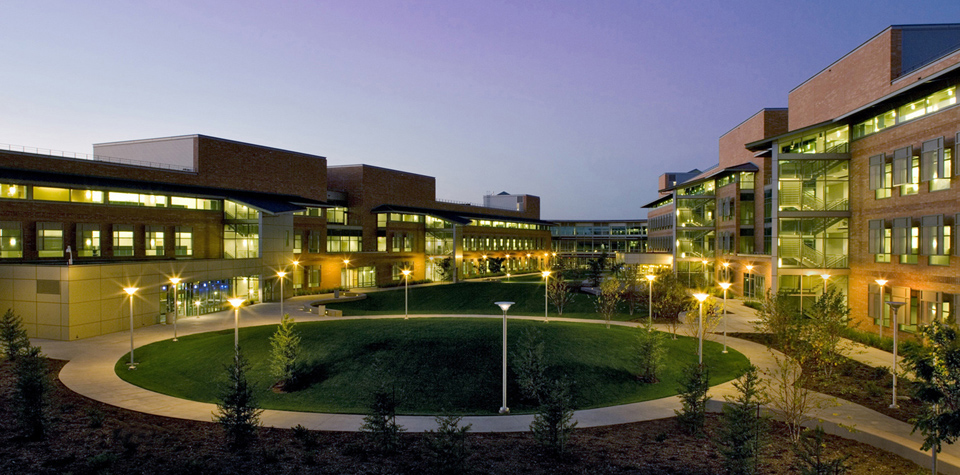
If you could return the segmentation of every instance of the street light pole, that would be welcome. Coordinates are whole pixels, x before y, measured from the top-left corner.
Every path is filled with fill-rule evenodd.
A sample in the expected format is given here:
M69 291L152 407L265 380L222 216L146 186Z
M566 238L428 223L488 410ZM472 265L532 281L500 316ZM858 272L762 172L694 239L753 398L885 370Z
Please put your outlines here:
M545 299L545 315L544 322L548 324L548 296L549 278L552 272L548 270L545 270L541 272L545 280L545 291L544 295Z
M128 295L130 303L130 361L128 367L129 370L136 369L136 364L134 360L134 334L133 332L134 328L133 305L133 295L140 289L136 287L127 287L123 289Z
M893 377L892 392L892 403L889 407L893 409L898 409L899 407L897 403L897 364L898 342L897 343L899 321L898 316L898 311L901 306L905 305L905 302L893 301L887 301L886 304L890 306L893 311L893 320L891 323L893 334L893 362L891 369Z
M876 279L875 281L880 288L880 306L879 313L880 313L878 326L879 330L878 335L882 340L882 335L884 315L884 286L889 281L882 279Z
M287 272L283 271L278 271L277 274L280 287L280 305L281 321L284 316L284 287L283 280Z
M702 366L702 362L703 328L703 304L704 300L709 296L705 293L697 293L693 295L699 302L699 312L698 335L698 363Z
M824 296L827 292L827 287L828 279L832 276L829 274L823 273L825 274L820 274L823 279L824 286L823 289Z
M727 346L727 320L726 313L727 291L732 284L729 282L723 282L719 284L723 290L723 297L722 318L723 322L724 342L724 347L723 352L724 354L728 353Z
M753 283L752 270L755 267L752 265L746 265L745 267L747 271L747 279L744 279L749 282L750 291L749 294L751 298L755 298L754 285ZM746 287L744 290L744 294L748 293Z
M652 274L649 274L645 276L648 282L648 294L649 292L648 301L648 331L652 333L652 309L653 305L652 296L652 286L656 276Z
M182 279L178 277L169 278L172 284L175 299L174 314L174 337L172 341L178 341L177 334L178 307L178 284Z
M502 340L503 348L502 359L503 363L502 370L502 405L498 412L501 414L509 414L509 409L507 406L507 311L514 302L500 301L502 302L495 302L496 305L500 307L503 313L503 323Z
M343 260L344 266L344 287L348 289L349 289L348 265L350 261L349 259L345 259Z
M234 309L235 313L235 351L238 351L239 347L239 309L245 300L244 298L233 298L228 300L228 301Z
M402 272L405 282L405 319L409 319L408 306L408 301L409 277L412 272L408 269L403 269Z

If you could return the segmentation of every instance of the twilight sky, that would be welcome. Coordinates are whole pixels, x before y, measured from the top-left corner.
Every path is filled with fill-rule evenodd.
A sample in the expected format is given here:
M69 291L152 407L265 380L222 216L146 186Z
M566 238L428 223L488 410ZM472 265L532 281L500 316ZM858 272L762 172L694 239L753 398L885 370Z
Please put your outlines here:
M7 1L3 3L0 36L0 143L90 153L93 143L198 133L328 157L328 165L364 163L437 177L438 199L480 203L484 194L503 191L540 195L543 219L620 219L645 217L640 206L656 197L656 177L663 172L709 167L717 162L717 138L763 107L786 107L788 91L891 24L960 22L960 1L650 1L646 0L512 1L372 1L356 0L284 2L220 1Z

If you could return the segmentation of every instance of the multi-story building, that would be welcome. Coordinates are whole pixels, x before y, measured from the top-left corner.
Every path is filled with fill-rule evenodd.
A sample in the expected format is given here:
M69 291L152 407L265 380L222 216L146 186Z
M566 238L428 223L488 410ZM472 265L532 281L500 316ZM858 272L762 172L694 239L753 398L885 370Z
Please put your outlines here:
M103 334L162 322L177 302L181 317L223 310L229 297L241 296L253 301L279 299L282 284L290 297L298 287L304 291L389 284L403 279L402 270L411 270L410 279L456 280L478 274L489 259L500 259L509 271L534 270L548 265L550 242L549 222L539 220L539 197L524 195L525 210L515 211L436 201L435 178L364 165L329 167L323 157L198 135L98 144L92 156L8 148L0 152L0 309L11 308L23 317L29 336L68 340ZM132 318L123 289L136 287Z
M591 221L581 220L552 220L555 224L551 229L552 234L553 252L567 268L585 268L590 260L605 255L612 263L634 264L645 266L657 266L670 265L665 256L647 253L647 219L629 219L627 220Z
M803 307L830 286L848 294L852 318L863 328L891 325L890 310L883 302L891 299L909 304L901 312L901 330L914 331L917 325L939 318L955 318L960 290L960 262L957 239L960 235L960 167L954 157L960 144L960 110L955 99L960 78L960 25L892 25L789 92L787 109L764 109L720 138L720 167L661 190L666 194L649 204L650 250L674 254L678 274L706 273L706 280L731 279L743 294L755 295L762 289L787 292Z

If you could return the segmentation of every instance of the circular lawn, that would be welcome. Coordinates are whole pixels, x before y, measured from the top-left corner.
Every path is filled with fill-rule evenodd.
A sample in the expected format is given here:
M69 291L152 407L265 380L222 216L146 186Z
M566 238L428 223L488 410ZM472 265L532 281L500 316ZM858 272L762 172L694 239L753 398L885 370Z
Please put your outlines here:
M264 409L340 413L367 413L372 393L383 386L396 393L400 401L399 414L495 414L501 404L502 352L502 319L471 318L418 318L410 319L349 320L299 323L295 327L302 339L301 359L306 369L301 389L280 394L270 389L275 381L269 374L270 338L278 326L240 328L240 348L249 365L248 380L254 385L258 403ZM549 377L567 376L574 383L575 407L582 409L644 401L676 394L682 367L695 363L697 340L681 336L674 340L665 334L666 354L659 384L640 383L635 377L636 358L635 341L640 329L596 324L510 320L508 331L508 364L522 331L539 330L544 342ZM233 361L233 329L179 337L179 342L162 341L136 348L137 370L128 370L129 353L117 362L115 369L120 378L149 390L181 398L214 403L227 380L227 366ZM724 355L720 344L704 341L704 359L710 370L711 386L738 377L750 362L734 349ZM512 368L508 372L508 405L513 412L533 412L535 404L521 399Z

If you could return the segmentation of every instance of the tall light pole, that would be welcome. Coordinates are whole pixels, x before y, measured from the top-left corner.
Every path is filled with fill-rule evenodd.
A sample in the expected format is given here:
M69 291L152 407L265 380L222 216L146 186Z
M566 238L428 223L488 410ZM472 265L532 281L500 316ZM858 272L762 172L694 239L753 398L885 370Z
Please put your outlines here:
M657 276L653 274L648 274L644 277L648 280L648 294L649 292L648 301L648 331L652 332L652 310L653 306L652 295L652 287L653 283Z
M130 361L128 367L131 370L136 368L136 364L134 361L134 336L133 329L134 331L133 302L134 294L140 289L136 287L127 287L123 289L128 295L130 303Z
M724 269L724 280L730 280L729 273L729 267L731 263L729 261L727 262L723 262L722 265Z
M879 320L879 336L882 340L882 334L884 314L883 309L884 311L884 292L883 288L888 281L883 279L876 279L875 281L880 288L880 307L879 311L880 315Z
M283 292L284 288L284 284L283 280L287 272L283 271L278 271L277 274L280 287L280 305L281 321L284 316L284 297Z
M170 280L172 284L173 291L175 299L174 312L174 337L172 341L178 341L177 334L178 307L178 285L182 279L178 277L171 277Z
M898 344L897 340L899 323L898 312L899 308L905 304L905 302L893 301L887 301L886 304L890 306L893 312L893 320L891 323L893 334L893 363L891 367L891 371L893 376L892 393L892 403L889 407L893 409L898 409L899 407L897 403L897 362Z
M228 301L234 309L235 315L235 350L238 350L239 346L239 309L245 300L244 298L235 298L229 299Z
M755 298L753 280L751 272L754 267L753 265L746 265L745 267L747 271L747 273L750 289L750 294L751 298ZM746 293L746 289L744 289L744 293Z
M723 341L724 345L723 353L725 354L728 353L727 346L727 322L726 311L727 291L732 284L729 282L723 282L719 284L723 290L723 302L722 313L723 327L724 337Z
M349 289L349 283L348 266L350 261L349 259L345 259L343 260L344 268L344 287Z
M547 323L548 321L548 288L549 278L551 274L551 271L547 270L542 271L542 276L544 277L545 287L545 317L544 322Z
M507 311L515 302L511 302L502 301L494 303L500 307L503 313L503 329L502 333L503 337L503 349L502 358L503 362L502 373L502 405L498 412L501 414L509 414L509 409L507 406Z
M405 319L409 319L408 308L408 298L409 292L408 294L409 284L409 277L412 271L408 269L405 269L401 271L404 277L405 283Z
M828 281L831 276L832 275L828 274L825 273L820 275L823 279L824 286L823 289L824 296L827 292L827 285Z
M704 286L707 286L709 283L707 269L708 260L702 258L701 262L703 266L704 282Z
M697 293L692 295L699 301L699 312L698 335L699 342L698 345L698 363L702 365L702 359L703 329L703 304L704 300L709 296L705 293Z

